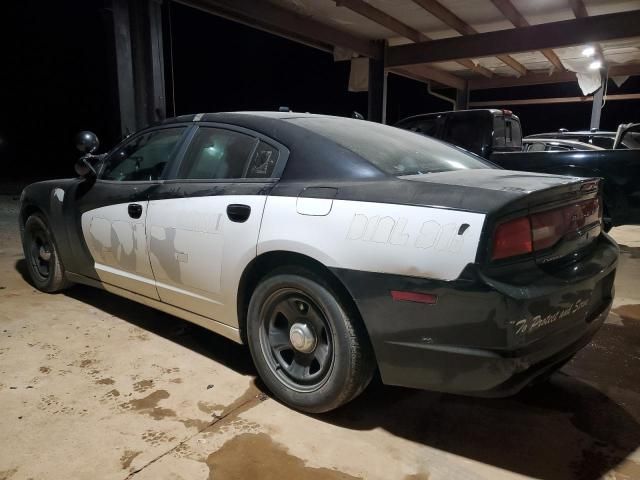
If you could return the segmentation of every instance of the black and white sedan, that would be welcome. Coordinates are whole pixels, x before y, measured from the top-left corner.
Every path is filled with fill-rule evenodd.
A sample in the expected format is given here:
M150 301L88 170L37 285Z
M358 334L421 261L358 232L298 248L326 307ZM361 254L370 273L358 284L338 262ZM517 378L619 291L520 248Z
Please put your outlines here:
M40 182L26 187L21 198L20 221L24 250L33 284L45 292L56 292L75 283L92 285L170 313L248 345L260 377L278 399L307 413L329 411L351 400L365 388L377 369L386 384L484 396L509 395L560 367L593 337L610 309L619 248L601 229L600 180L502 170L463 150L411 132L361 120L307 114L253 113L187 114L134 134L105 155L93 155L98 139L86 131L79 142L87 153L80 161L78 178Z

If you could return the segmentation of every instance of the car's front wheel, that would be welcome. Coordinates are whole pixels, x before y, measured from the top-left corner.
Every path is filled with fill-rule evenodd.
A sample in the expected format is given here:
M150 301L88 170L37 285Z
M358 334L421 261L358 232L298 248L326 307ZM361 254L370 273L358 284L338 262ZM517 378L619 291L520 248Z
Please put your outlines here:
M334 409L354 398L366 387L372 377L375 367L372 351L367 335L356 313L345 304L322 277L303 269L283 269L268 276L259 283L250 300L247 321L247 333L250 350L260 377L275 396L288 405L305 412L318 413Z
M52 234L43 216L37 213L29 216L24 225L23 248L29 275L35 287L44 292L52 293L68 288L72 284L65 279L63 266L58 254Z

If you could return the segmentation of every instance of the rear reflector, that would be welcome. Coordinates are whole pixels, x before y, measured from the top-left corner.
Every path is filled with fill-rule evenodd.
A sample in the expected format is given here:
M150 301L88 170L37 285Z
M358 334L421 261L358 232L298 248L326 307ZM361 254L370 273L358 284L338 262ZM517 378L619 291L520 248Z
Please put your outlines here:
M525 254L533 251L531 232L531 225L529 217L522 217L499 224L495 231L492 258L494 260Z
M429 304L436 304L437 300L437 295L414 292L391 290L391 296L394 301L406 301Z

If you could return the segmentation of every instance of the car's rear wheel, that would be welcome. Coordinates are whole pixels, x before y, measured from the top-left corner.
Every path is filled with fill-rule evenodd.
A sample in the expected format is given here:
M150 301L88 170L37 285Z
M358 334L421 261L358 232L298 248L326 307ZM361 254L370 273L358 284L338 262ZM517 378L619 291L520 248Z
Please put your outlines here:
M60 260L52 234L43 216L39 214L31 214L25 223L23 238L23 249L30 277L35 287L44 292L52 293L68 288L72 284L65 279L63 266Z
M368 337L356 313L345 304L322 277L303 269L283 269L268 276L259 283L250 300L247 321L247 335L252 356L260 377L277 398L296 409L312 413L319 413L334 409L354 398L367 386L376 368Z

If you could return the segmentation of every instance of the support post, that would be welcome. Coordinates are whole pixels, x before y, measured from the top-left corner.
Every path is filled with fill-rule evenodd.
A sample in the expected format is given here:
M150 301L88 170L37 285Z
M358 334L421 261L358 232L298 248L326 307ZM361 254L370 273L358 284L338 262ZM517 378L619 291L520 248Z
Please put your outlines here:
M467 110L469 107L469 82L465 80L464 89L456 89L456 106L455 110Z
M379 122L383 122L383 107L385 96L385 90L386 84L385 80L384 57L383 51L385 50L384 43L379 42L379 48L382 53L378 59L369 58L368 87L368 112L367 119L370 121Z
M119 110L120 130L123 136L166 118L166 110L162 29L162 0L142 0L134 2L123 0L111 0L114 35L115 75L117 79L117 105Z
M385 70L384 74L383 85L382 109L382 124L387 124L387 96L388 78L388 74Z
M606 86L607 76L603 71L601 77L602 81L601 86L593 95L592 112L591 111L590 129L599 129L600 127L601 114L604 95L604 91L606 90Z
M129 6L127 0L112 0L112 15L114 35L113 39L114 43L113 47L115 58L115 73L117 88L117 103L120 125L120 132L124 136L136 130L135 96L131 41L131 33L129 13Z

